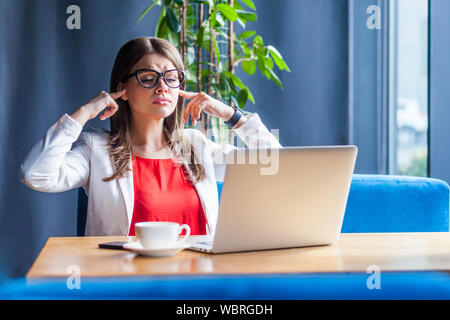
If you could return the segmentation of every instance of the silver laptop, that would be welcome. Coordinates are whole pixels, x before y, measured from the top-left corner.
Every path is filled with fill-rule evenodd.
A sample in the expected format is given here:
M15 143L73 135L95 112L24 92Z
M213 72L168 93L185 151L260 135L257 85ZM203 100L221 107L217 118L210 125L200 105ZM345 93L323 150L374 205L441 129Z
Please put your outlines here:
M357 154L357 146L287 147L280 149L237 149L227 154L225 176L221 194L219 213L214 237L204 237L201 241L193 242L189 249L213 253L222 253L333 244L338 240L342 225Z

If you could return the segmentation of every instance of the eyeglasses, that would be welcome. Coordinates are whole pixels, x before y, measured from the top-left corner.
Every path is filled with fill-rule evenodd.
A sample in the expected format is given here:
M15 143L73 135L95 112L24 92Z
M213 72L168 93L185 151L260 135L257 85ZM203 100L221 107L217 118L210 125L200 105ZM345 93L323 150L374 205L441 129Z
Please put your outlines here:
M130 77L135 76L138 82L142 87L147 88L153 88L159 83L159 79L162 77L166 85L171 88L179 88L183 83L185 79L185 72L179 69L175 69L167 70L162 73L152 69L140 69L123 78L122 82L126 82Z

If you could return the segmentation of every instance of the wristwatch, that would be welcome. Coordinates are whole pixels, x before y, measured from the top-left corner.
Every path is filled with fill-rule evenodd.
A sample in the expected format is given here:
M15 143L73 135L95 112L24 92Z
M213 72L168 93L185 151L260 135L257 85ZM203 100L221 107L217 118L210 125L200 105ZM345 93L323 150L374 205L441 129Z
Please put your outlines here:
M229 120L224 122L229 128L233 128L238 122L240 119L244 114L238 107L234 106L233 108L235 111L233 115Z

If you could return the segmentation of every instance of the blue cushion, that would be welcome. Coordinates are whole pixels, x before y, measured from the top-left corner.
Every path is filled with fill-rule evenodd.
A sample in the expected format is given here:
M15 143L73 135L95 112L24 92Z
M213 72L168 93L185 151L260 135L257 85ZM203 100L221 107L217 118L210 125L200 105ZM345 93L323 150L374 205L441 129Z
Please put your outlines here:
M27 285L24 279L12 280L0 288L0 299L177 299L181 300L200 299L450 299L450 277L447 273L423 272L406 272L402 273L388 272L380 272L380 288L369 289L367 283L372 283L370 278L373 274L359 273L340 273L279 275L260 275L244 276L240 275L220 276L153 277L105 278L101 279L89 278L81 278L80 289L68 290L65 279L53 280Z
M343 224L342 232L449 232L449 187L447 183L438 179L402 176L374 175L354 175L351 186Z
M382 175L365 175L355 174L353 177L348 199L342 230L345 233L380 232L449 232L449 187L447 183L438 179L402 176ZM222 187L222 183L218 182L219 200Z
M348 199L342 230L343 233L378 232L449 232L449 187L447 183L438 179L402 176L376 175L363 175L355 174L353 177ZM79 189L77 236L84 235L86 219L87 197L81 188ZM223 183L218 182L219 201Z

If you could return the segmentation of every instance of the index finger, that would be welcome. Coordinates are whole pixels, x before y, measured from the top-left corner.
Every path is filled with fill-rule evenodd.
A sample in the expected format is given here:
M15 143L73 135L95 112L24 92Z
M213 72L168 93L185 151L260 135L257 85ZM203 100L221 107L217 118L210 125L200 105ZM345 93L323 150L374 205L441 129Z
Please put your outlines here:
M119 91L110 93L110 95L114 100L119 98L125 94L126 92L126 88L124 88L120 90Z
M180 89L179 92L180 95L185 98L191 99L197 95L198 93L191 92L185 91Z

